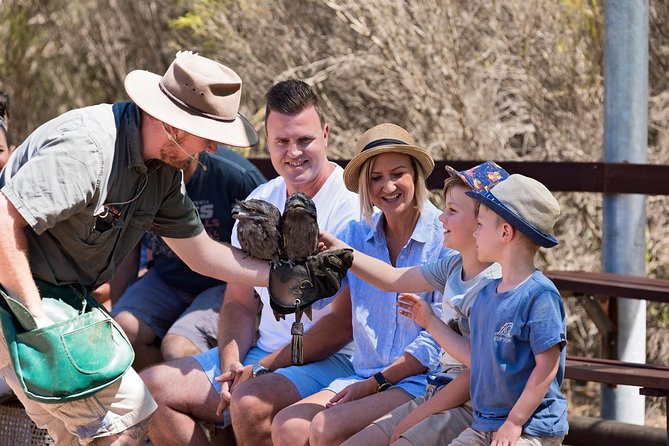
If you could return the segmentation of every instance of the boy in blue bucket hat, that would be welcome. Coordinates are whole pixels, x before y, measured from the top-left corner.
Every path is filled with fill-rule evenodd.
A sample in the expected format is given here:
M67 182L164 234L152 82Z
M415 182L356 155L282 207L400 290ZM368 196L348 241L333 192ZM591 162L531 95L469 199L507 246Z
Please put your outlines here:
M471 398L474 410L472 426L464 431L450 444L455 445L560 445L568 430L567 402L560 392L565 367L566 321L563 302L554 284L535 268L534 257L540 247L551 248L558 243L552 231L560 210L557 201L544 185L534 179L515 174L488 190L469 191L468 195L481 203L475 235L479 261L500 263L503 278L492 281L481 289L471 309L470 321L471 333L469 344L447 327L443 329L443 336L437 337L449 353L471 367Z

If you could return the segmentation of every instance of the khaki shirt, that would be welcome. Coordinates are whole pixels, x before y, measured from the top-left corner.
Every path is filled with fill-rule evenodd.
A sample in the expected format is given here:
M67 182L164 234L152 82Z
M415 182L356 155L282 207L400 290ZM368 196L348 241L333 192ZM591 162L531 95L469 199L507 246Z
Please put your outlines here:
M143 161L141 156L140 113L135 104L129 103L103 104L70 111L40 126L18 148L0 177L1 190L27 222L31 230L26 230L29 246L29 260L34 276L54 284L78 283L91 287L98 286L111 278L116 268L137 244L147 230L169 238L187 238L199 234L203 229L195 208L182 187L182 174L157 160Z

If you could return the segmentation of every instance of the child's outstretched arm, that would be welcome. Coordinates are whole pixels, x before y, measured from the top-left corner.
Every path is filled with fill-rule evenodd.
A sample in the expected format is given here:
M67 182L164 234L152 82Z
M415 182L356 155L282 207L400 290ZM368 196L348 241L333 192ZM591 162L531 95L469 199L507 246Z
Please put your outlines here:
M453 330L434 313L429 303L424 300L419 296L412 294L401 294L398 298L398 305L400 314L409 318L428 331L441 347L455 359L468 367L470 366L470 349L469 340Z
M465 371L441 389L431 398L419 405L396 426L391 436L390 441L391 444L398 440L402 434L418 423L430 416L462 405L470 399L469 384L470 372L468 368Z
M561 346L557 344L547 350L535 356L535 360L536 364L522 393L510 412L505 422L493 436L493 440L490 446L513 446L521 435L523 426L536 410L538 406L546 394L551 382L555 378L559 366Z
M368 283L383 291L387 291L426 292L435 291L433 286L429 284L422 273L420 267L412 267L396 268L385 262L365 254L355 249L353 255L353 262L350 271ZM338 239L332 234L325 231L321 231L319 241L324 244L326 250L333 250L346 248L350 248L350 246Z

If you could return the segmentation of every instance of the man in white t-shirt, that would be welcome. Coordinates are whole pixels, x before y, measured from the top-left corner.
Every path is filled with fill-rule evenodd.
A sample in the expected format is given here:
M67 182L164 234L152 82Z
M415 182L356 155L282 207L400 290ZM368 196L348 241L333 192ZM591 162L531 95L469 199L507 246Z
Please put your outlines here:
M267 289L228 284L220 314L218 347L202 354L169 362L146 370L141 374L159 405L150 429L152 443L161 445L210 444L197 420L218 424L225 423L229 414L238 445L271 445L271 420L279 410L320 390L336 378L353 374L351 359L351 314L350 297L347 293L340 295L330 304L316 303L311 322L304 316L304 366L292 366L290 360L291 327L295 315L289 315L277 322L270 307ZM329 129L318 107L318 100L311 88L302 81L290 80L275 84L267 94L265 125L268 149L273 166L280 176L253 191L248 198L263 199L283 209L287 196L296 192L303 192L312 198L317 208L319 228L336 234L350 221L358 217L358 197L346 189L343 182L343 169L327 159L326 151ZM259 295L263 305L259 328L259 337L256 344L256 317L259 303L254 291ZM233 229L233 244L239 245Z

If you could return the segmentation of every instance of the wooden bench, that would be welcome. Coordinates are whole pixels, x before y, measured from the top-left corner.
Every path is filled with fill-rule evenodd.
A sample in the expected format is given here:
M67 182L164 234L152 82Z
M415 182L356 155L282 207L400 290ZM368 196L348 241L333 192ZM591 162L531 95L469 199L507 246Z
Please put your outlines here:
M592 300L594 296L605 297L621 297L669 303L669 280L664 280L608 273L595 273L579 271L547 271L546 274L562 292L568 292L578 297L586 297L582 302L603 336L612 336L615 332L615 324L610 320L597 302ZM565 377L573 380L597 382L610 385L626 385L639 387L642 395L665 398L665 410L669 408L666 398L669 394L669 367L619 361L620 360L567 356ZM666 444L669 445L669 409L667 414Z
M565 378L581 381L588 381L611 385L626 385L639 387L639 393L646 396L659 397L665 398L665 409L669 409L666 399L669 395L669 367L626 362L615 360L596 358L588 358L568 356L566 361ZM570 428L571 438L567 438L566 442L572 440L567 444L574 444L573 439L581 436ZM669 446L669 414L666 415L667 428L665 440L665 444ZM608 446L613 446L612 442L608 442Z
M657 279L619 274L599 272L567 271L561 271L549 270L544 273L551 279L558 289L565 291L570 291L576 295L596 295L614 297L621 297L669 303L669 280Z

